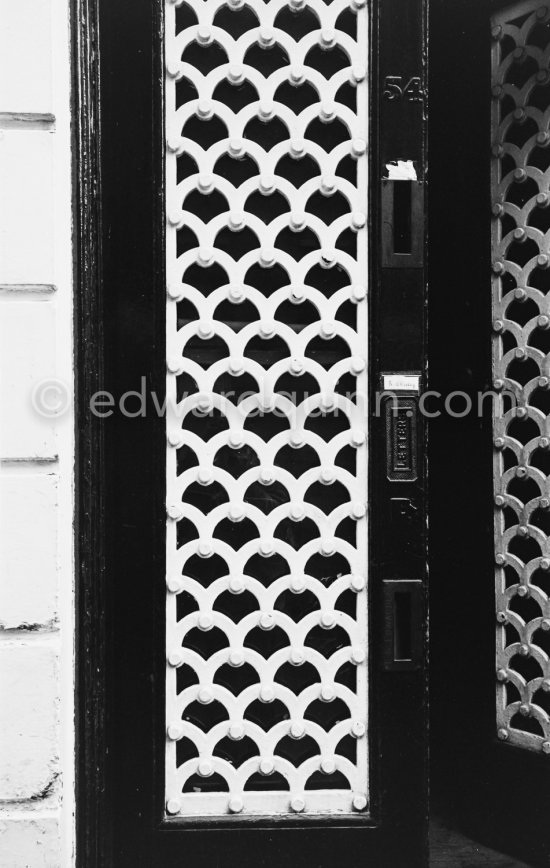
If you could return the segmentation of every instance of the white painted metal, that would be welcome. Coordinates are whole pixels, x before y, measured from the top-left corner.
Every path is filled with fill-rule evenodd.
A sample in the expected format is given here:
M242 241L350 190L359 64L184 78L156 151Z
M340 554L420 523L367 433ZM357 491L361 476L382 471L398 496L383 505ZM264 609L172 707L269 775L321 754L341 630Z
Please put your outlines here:
M550 441L550 419L546 395L550 379L550 351L546 336L550 321L550 242L547 206L550 202L550 7L528 0L502 10L492 20L493 51L492 168L493 226L492 230L494 343L493 360L495 388L502 393L496 402L494 424L495 448L494 464L497 637L496 659L498 735L503 741L550 754L550 611L548 571L550 567L550 479L546 456Z
M367 251L368 13L364 0L245 0L209 0L192 6L197 22L176 33L177 0L166 5L167 257L168 298L167 309L167 678L166 811L171 816L318 814L344 814L367 809L367 366ZM249 81L258 96L235 112L213 93L224 80L236 86ZM248 209L251 196L258 191L266 197L277 191L286 199L286 210L268 223ZM255 160L257 171L238 186L215 166L222 155ZM192 119L223 121L227 133L205 146L183 129ZM238 404L222 393L216 381L227 372L234 378L252 376L257 386ZM195 190L207 198L214 190L224 195L228 208L203 220L188 203ZM276 384L284 374L313 377L317 387L303 400L294 400ZM215 46L222 59L207 75L181 57L192 44L198 49ZM257 627L262 631L283 630L284 645L266 657L246 643ZM289 662L297 672L310 663L318 673L313 682L296 692L281 682L280 668ZM317 94L310 106L294 111L292 94L284 103L275 94L286 81L297 88L308 82ZM253 557L285 559L285 573L266 585L249 565ZM216 310L223 301L236 305L252 301L257 313L236 329ZM253 594L254 608L240 619L223 612L220 598L226 594ZM315 176L295 185L279 164L284 157L313 161ZM311 446L319 463L296 477L296 468L278 455L288 445L297 453ZM280 265L289 280L270 294L249 273L256 263L267 272ZM287 352L275 362L247 350L258 336L267 343L276 335L286 343ZM211 582L190 577L188 566L197 555L207 565L223 559L225 573ZM282 740L289 736L297 742L311 738L316 749L296 764L280 754ZM309 63L316 50L342 53L346 63L330 77ZM209 293L188 271L198 264L205 270L220 265L228 279ZM340 482L347 496L328 515L311 493L319 482L330 492ZM277 45L287 59L272 72L246 56L255 45L266 51ZM313 557L343 556L348 567L326 579L308 568ZM248 737L256 748L241 764L221 755L219 743L228 738L235 744ZM237 677L245 664L254 668L255 681L242 689L215 679L227 663ZM278 484L287 494L264 512L248 494L258 481L268 493ZM235 478L225 460L224 446L238 452L246 446L256 458ZM226 518L237 528L250 521L253 537L237 548L218 530ZM298 527L314 527L310 541L295 549L279 530L288 518ZM262 707L283 703L283 717L264 729L249 709L258 700ZM284 429L260 437L248 423L263 412L285 421ZM345 354L328 365L310 345L319 336L328 349L340 337L347 346ZM278 14L287 11L295 22L305 15L318 19L311 30L295 40ZM343 627L345 640L327 657L311 638L320 628L328 638ZM256 243L241 256L219 240L227 228L234 234L236 247L246 228ZM244 10L257 18L252 27L234 39L225 22ZM225 417L228 426L206 440L196 415ZM281 238L288 228L301 240L310 228L309 252L297 256ZM221 490L226 494L209 509L193 504L194 492ZM278 309L286 301L311 314L293 325ZM267 130L271 118L286 125L285 138L270 148ZM212 348L213 335L225 341L226 350L201 363L201 346ZM198 653L196 642L206 641L220 629L224 648ZM177 83L187 78L195 96L176 108ZM195 682L177 693L177 673L183 665L195 672ZM177 475L178 452L190 448L197 462ZM198 389L177 401L177 380L183 373ZM177 182L178 158L194 158L196 170ZM323 440L323 424L335 413L346 425ZM192 302L197 313L178 328L178 304ZM188 738L195 755L178 765L177 753L180 740ZM178 256L178 231L194 232L195 242ZM178 524L190 521L191 538L178 547ZM190 594L191 611L178 620L178 597ZM347 133L333 148L329 134L341 120ZM338 382L350 374L355 385L351 395L337 390ZM223 717L210 727L200 717L218 707ZM312 206L312 197L320 192L327 200L321 217ZM349 664L354 668L355 684L335 678ZM299 605L309 592L316 603L302 618ZM320 265L330 281L322 286L310 275ZM331 215L340 192L347 202L345 213ZM265 125L254 138L246 125L258 118ZM331 723L331 710L340 700L347 711ZM351 10L355 37L342 30ZM342 95L348 84L353 88L353 110ZM353 470L339 459L353 449ZM312 139L308 126L319 118L322 123ZM226 12L224 27L217 24L221 10Z

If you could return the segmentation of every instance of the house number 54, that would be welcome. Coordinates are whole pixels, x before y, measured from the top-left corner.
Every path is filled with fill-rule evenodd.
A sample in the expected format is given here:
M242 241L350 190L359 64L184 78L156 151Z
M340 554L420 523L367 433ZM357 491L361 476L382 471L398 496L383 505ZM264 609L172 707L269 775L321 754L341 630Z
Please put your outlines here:
M413 77L407 82L403 76L386 76L383 94L384 98L389 101L423 102L425 96L420 77Z

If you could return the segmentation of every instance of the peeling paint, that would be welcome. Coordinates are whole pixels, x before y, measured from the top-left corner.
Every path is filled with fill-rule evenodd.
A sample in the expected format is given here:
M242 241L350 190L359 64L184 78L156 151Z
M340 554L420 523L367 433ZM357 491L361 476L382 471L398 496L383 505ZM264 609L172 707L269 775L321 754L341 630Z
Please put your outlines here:
M417 181L418 179L414 161L410 160L397 160L386 163L387 180L400 180Z

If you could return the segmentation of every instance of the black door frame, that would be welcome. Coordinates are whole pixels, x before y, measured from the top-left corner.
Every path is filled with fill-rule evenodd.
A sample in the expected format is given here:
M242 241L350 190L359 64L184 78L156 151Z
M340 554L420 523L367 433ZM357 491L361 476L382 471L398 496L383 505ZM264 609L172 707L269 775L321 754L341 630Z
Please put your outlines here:
M291 823L268 821L242 824L242 834L219 828L217 832L160 831L159 764L151 745L164 743L163 680L151 672L163 673L164 525L164 424L151 414L146 419L98 418L89 412L91 396L105 389L117 397L145 379L147 392L164 393L164 249L162 59L162 0L73 0L75 135L77 450L77 859L79 865L99 868L180 863L182 848L197 867L223 852L228 865L248 851L256 865L262 848L269 841L263 864L267 866L308 854L313 864L340 865L345 851L351 863L408 868L425 865L427 832L427 750L425 669L397 671L384 668L384 579L425 579L424 485L424 433L419 426L419 480L397 488L387 480L385 419L372 417L371 498L381 506L372 519L371 666L371 731L372 819L321 823L297 818ZM423 104L395 106L381 101L387 76L425 76L424 0L398 0L378 0L371 39L372 109L371 214L380 215L382 165L393 158L415 155L422 171L425 122ZM406 269L380 269L380 224L375 220L372 235L371 401L374 407L379 375L384 371L424 371L425 286L421 270L410 276L413 291L407 292ZM392 501L400 493L414 501L416 524L395 524Z

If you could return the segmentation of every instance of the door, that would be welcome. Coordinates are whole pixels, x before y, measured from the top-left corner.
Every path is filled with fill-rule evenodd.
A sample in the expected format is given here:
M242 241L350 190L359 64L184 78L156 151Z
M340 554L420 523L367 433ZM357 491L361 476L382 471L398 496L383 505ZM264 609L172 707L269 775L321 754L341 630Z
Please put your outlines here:
M433 2L431 6L430 313L431 388L445 396L456 390L471 399L472 410L459 418L446 412L431 422L431 782L433 811L479 840L534 865L547 865L550 857L548 814L550 805L548 669L548 465L547 456L548 410L548 210L550 154L548 146L550 28L547 7L539 3ZM459 413L465 407L464 396L454 405Z
M425 25L423 2L386 0L370 8L361 0L322 2L127 2L80 4L74 27L78 59L80 238L80 710L79 864L173 866L305 864L414 866L426 864L425 564L424 431L417 404L424 379L424 244ZM95 160L100 184L90 183Z

